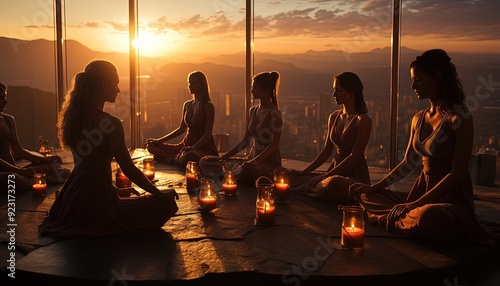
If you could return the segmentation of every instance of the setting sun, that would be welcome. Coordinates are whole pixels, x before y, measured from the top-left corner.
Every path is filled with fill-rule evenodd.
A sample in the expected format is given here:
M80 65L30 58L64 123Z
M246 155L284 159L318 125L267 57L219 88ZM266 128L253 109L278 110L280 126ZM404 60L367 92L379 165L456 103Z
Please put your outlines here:
M145 30L141 29L138 34L138 38L133 40L133 44L139 51L141 55L149 57L153 57L163 55L167 52L171 51L176 49L179 43L180 35L178 32L171 30L167 30L159 32Z

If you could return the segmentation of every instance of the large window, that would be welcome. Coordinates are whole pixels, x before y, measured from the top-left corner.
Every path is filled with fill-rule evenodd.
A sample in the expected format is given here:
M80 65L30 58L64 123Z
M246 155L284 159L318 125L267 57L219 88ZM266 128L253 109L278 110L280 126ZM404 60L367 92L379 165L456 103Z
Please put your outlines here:
M253 73L275 70L281 73L280 108L284 112L285 128L281 148L284 157L311 161L324 145L327 115L339 107L332 100L332 76L344 71L353 71L359 75L365 86L365 97L374 124L366 155L370 166L389 167L391 54L392 1L281 1L253 0L252 23ZM211 97L217 109L214 130L221 152L242 138L245 129L246 23L246 0L189 1L138 0L136 18L138 38L135 42L138 55L138 91L133 95L137 103L141 134L133 134L143 141L149 137L158 137L176 128L180 122L182 103L190 98L187 88L187 74L198 69L207 75L211 89ZM397 142L398 160L402 159L407 144L411 115L428 104L417 99L410 87L408 62L426 49L442 48L448 51L456 65L467 93L467 103L474 116L475 128L474 152L489 152L496 155L500 145L498 119L500 84L499 23L497 19L498 1L402 1L400 78ZM58 147L55 127L57 108L55 1L17 0L3 3L4 14L0 19L2 62L0 66L0 81L9 86L9 102L6 111L17 117L20 139L25 147L36 149L38 135L48 138L51 146ZM105 109L122 119L128 141L132 136L130 127L129 0L91 1L63 1L62 34L64 38L64 85L70 87L72 77L94 58L107 58L119 66L121 93L116 104L106 105Z
M140 86L139 93L141 105L143 140L152 137L157 138L177 128L180 122L183 103L192 98L187 87L187 75L194 71L202 71L207 77L211 91L210 96L216 108L214 131L218 148L222 151L242 138L245 124L244 112L245 80L245 1L204 1L190 0L182 2L155 0L153 1L139 1L138 6L139 32L139 60ZM178 142L183 138L174 138L172 142Z
M4 112L14 115L16 119L19 139L24 146L33 150L38 150L38 136L48 139L51 146L57 146L55 122L57 109L55 93L56 79L55 74L54 37L55 33L54 28L53 6L51 1L37 1L21 0L19 1L8 1L2 4L3 15L0 19L0 55L1 59L0 70L0 81L8 86L8 103Z
M277 70L281 73L280 107L284 113L285 123L285 133L282 142L282 153L285 158L294 158L311 161L315 157L324 145L326 134L328 115L339 108L332 99L332 80L335 75L345 71L356 72L363 82L365 98L373 121L373 130L366 154L369 164L379 166L387 166L389 146L389 104L391 24L392 11L390 3L378 6L367 5L362 2L347 1L343 3L336 1L292 1L288 2L264 1L255 1L254 23L255 53L255 72Z
M446 50L455 64L465 90L469 109L473 113L475 134L473 152L487 152L498 156L497 152L500 148L500 127L499 123L500 93L500 56L498 48L500 44L499 23L497 15L499 4L494 1L433 1L429 4L425 1L404 1L401 36L402 53L401 60L401 85L399 105L399 153L401 158L408 139L411 117L418 110L428 106L427 101L419 101L410 87L411 83L408 64L416 56L426 50L438 48Z

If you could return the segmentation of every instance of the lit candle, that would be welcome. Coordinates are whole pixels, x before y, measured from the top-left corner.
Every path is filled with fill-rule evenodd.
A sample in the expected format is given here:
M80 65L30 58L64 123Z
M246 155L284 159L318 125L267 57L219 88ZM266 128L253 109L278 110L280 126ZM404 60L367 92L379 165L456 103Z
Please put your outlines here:
M43 173L35 173L33 177L33 183L32 187L33 195L36 196L45 196L47 187L46 183L45 174Z
M223 183L222 186L222 190L223 190L225 195L231 196L236 195L237 187L237 185L235 184Z
M154 179L155 175L155 171L153 170L154 171L150 170L146 170L143 172L144 174L150 181Z
M155 176L155 172L154 159L153 157L145 157L143 160L143 174L151 181L153 180Z
M188 191L192 191L195 188L200 186L200 184L196 177L196 175L191 173L187 173L186 176L186 187Z
M200 207L201 209L206 210L208 211L213 209L216 208L216 202L217 204L216 197L214 196L208 196L199 199Z
M117 172L115 179L116 182L116 186L119 188L124 188L131 187L131 183L130 179L123 174L124 173L119 173Z
M289 199L289 184L285 182L284 183L284 179L281 179L281 182L277 182L275 183L276 195L276 200L279 201L288 201Z
M46 192L46 184L35 183L32 187L34 197L35 196L45 196Z
M262 222L267 223L276 221L275 220L275 206L272 206L267 203L265 203L263 207L257 207L256 210L256 216L257 220L260 224Z
M121 169L122 168L117 168L115 176L115 183L116 187L121 188L126 188L131 187L131 183L130 179L126 176L125 175Z
M341 243L344 247L349 248L356 248L363 247L364 241L364 230L365 229L352 226L350 227L342 227Z

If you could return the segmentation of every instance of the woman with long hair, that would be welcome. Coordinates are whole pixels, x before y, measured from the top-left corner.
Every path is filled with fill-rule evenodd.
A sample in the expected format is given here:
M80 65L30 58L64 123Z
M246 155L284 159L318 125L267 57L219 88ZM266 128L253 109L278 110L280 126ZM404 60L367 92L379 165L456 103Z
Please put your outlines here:
M146 140L146 145L149 152L154 155L156 160L174 164L184 166L190 161L198 162L201 157L208 155L219 155L212 134L215 116L215 108L209 96L209 85L205 74L200 71L194 71L188 75L188 90L194 97L183 104L182 117L179 126L171 132L159 138L150 138ZM181 136L185 134L180 143L166 143L167 141Z
M349 200L348 187L355 182L369 184L370 180L367 162L364 153L370 137L372 122L364 99L363 84L358 75L352 72L343 72L333 77L333 97L337 105L343 106L331 113L328 120L327 135L323 148L313 161L303 170L294 172L292 183L293 190L314 197L339 201ZM313 172L333 155L332 160L326 172L320 171Z
M96 60L89 63L84 70L76 75L73 88L67 93L62 109L59 114L58 127L61 145L69 148L73 155L75 166L70 176L60 191L39 229L42 234L57 237L92 236L101 236L159 229L175 214L178 209L175 199L177 195L174 189L160 191L134 164L125 143L123 127L119 119L103 111L105 102L114 103L120 90L118 86L119 79L116 67L110 61ZM128 189L127 192L133 192L136 196L124 198L120 197L120 190L112 185L111 162L114 157L125 175L138 186L152 195L141 195L136 189Z
M253 98L259 100L259 104L250 107L249 112L249 120L245 134L242 140L220 157L216 156L207 156L200 160L200 166L203 172L209 174L213 173L212 169L220 169L221 165L214 166L211 162L220 161L223 165L227 162L240 165L243 168L237 172L241 176L238 181L245 182L253 182L262 175L272 179L274 168L281 167L281 155L279 147L283 123L282 115L278 105L278 99L279 83L280 77L278 72L273 71L271 72L263 72L254 76L251 91ZM237 154L251 146L248 156L244 157L233 157Z
M465 95L455 66L446 52L440 49L428 50L410 62L410 73L412 80L412 88L419 99L428 101L429 107L416 113L412 120L410 137L403 160L382 179L373 185L353 184L350 188L352 194L357 196L357 200L366 210L369 216L370 222L377 223L390 231L404 235L432 240L444 245L452 244L459 245L474 242L483 242L485 233L477 221L473 199L473 190L469 162L471 156L474 136L472 116L465 103ZM410 192L394 191L386 188L407 176L421 161L422 169Z

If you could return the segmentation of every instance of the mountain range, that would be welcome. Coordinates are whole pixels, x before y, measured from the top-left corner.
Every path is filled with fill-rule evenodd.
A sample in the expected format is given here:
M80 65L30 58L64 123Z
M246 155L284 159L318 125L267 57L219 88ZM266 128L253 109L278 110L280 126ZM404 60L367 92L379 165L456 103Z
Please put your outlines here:
M23 126L23 131L19 133L20 141L32 149L37 147L36 139L40 134L50 139L51 145L55 145L55 126L46 122L55 122L56 106L55 99L55 42L41 39L29 41L0 37L0 81L9 86L9 101L7 112L15 115L19 126ZM279 100L310 98L316 100L319 94L332 93L332 77L343 71L352 71L357 73L364 83L366 99L388 103L390 90L390 48L386 47L368 52L350 54L340 51L309 51L298 54L276 54L255 52L253 72L277 70L281 76ZM182 104L181 94L187 100L187 75L194 70L201 70L208 76L212 93L233 94L234 102L242 100L245 92L245 53L225 54L191 62L181 61L174 59L140 57L140 76L146 79L141 79L141 96L147 97L147 104L164 102L172 100L177 105ZM477 126L478 135L487 138L492 130L497 130L497 116L500 103L500 54L479 54L451 53L452 60L456 65L468 96L490 92L493 96L480 98L480 113L477 118L482 123ZM115 64L119 70L122 95L127 94L129 87L128 71L129 63L128 54L118 53L105 53L93 51L76 41L68 40L65 44L68 81L65 86L70 87L72 77L94 59L101 58L109 60ZM414 96L407 67L409 62L423 51L401 48L400 94Z
M388 99L390 83L390 48L386 47L362 53L346 53L342 51L308 51L298 54L288 54L254 53L254 73L273 70L279 71L281 76L280 94L284 96L297 97L313 94L331 93L332 76L343 71L352 71L357 73L364 83L366 96L378 99ZM177 95L180 88L185 89L187 73L196 70L201 70L207 75L212 91L235 94L244 94L245 74L245 56L242 52L235 54L222 54L216 57L209 57L193 62L178 62L174 59L140 57L140 74L150 77L143 85L150 101L163 101ZM4 37L0 37L0 48L2 59L0 70L0 81L9 85L28 86L51 92L55 91L55 47L53 41L43 39L28 41ZM456 65L468 93L475 92L479 76L498 75L500 70L500 54L478 54L452 53L452 60ZM74 40L66 40L65 45L68 81L90 61L97 58L109 59L117 66L120 74L128 76L128 54L120 53L104 53L91 50ZM423 52L403 47L401 51L400 78L401 94L413 94L409 88L410 84L409 72L406 68L411 59ZM120 86L122 90L128 90L128 77L122 76ZM70 87L70 81L65 84Z

